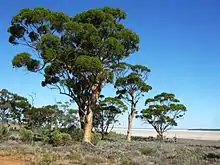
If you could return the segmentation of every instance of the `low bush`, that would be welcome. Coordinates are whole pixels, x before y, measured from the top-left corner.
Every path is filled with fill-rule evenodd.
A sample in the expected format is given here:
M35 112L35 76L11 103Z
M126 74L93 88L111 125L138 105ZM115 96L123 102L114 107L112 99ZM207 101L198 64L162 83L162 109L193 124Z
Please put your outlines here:
M11 134L10 129L8 127L4 126L0 126L0 140L1 142L9 139L9 137Z
M111 141L124 141L126 139L126 135L125 135L118 133L114 132L110 132L108 135L107 137L106 135L106 140Z
M140 148L139 150L141 153L142 154L147 156L151 156L152 154L156 152L156 150L155 152L153 148L149 148L145 147L144 148Z
M102 137L101 133L93 133L92 136L92 144L97 144L100 140L101 142Z
M52 144L54 146L65 145L70 144L72 140L71 136L67 133L63 133L58 130L44 130L42 133L42 138L44 142L45 143Z
M85 131L79 128L74 128L76 129L73 129L70 133L71 136L73 141L80 142L84 141L83 140L84 132ZM97 144L99 140L100 141L101 139L101 134L99 133L93 133L92 136L92 142L93 144Z
M125 159L121 161L121 165L132 165L132 163L129 159Z
M50 165L56 162L57 160L57 155L52 153L45 153L47 154L43 155L42 159L41 159L39 164L42 165Z
M25 142L26 143L31 143L33 141L34 133L32 131L25 128L21 128L19 132L19 134L21 141Z
M84 130L83 130L79 128L76 128L74 129L70 132L69 133L71 136L73 140L73 141L77 141L81 142L83 140Z
M215 153L209 153L205 155L204 158L207 159L220 159L220 155Z

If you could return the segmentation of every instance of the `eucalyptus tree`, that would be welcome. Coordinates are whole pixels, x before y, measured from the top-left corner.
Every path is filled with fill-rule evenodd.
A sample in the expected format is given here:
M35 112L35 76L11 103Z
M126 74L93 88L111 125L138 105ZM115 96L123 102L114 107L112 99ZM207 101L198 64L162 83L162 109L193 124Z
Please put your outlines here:
M81 122L81 126L84 130L84 142L91 142L91 134L93 115L99 96L103 87L107 83L112 83L113 77L114 65L122 61L139 49L139 39L138 35L126 27L120 22L126 18L126 13L120 9L107 7L92 9L79 13L74 16L69 16L61 12L55 12L45 8L38 7L33 9L26 8L21 10L17 15L13 17L8 32L10 33L9 42L14 45L20 45L30 48L31 51L20 53L15 56L12 61L12 65L17 68L24 68L31 72L39 72L43 74L42 86L48 86L52 88L58 89L60 93L69 96L78 106L79 114Z
M132 65L124 63L122 63L117 66L116 72L115 70L117 79L115 83L115 88L117 88L117 92L116 92L119 98L123 99L130 107L131 108L130 112L128 116L127 140L127 141L131 141L131 136L132 122L134 118L137 113L137 105L141 97L143 97L145 93L152 89L153 88L149 85L148 85L146 81L150 72L150 69L145 66L139 65Z
M106 135L108 135L111 130L113 129L115 124L119 122L118 117L124 113L128 108L119 98L113 97L107 97L101 101L100 102L97 106L94 117L93 125L96 131L102 134L102 139L104 139Z
M22 121L24 117L24 111L30 109L31 107L31 106L28 100L24 97L14 93L7 91L9 90L3 89L1 90L0 91L0 120L3 122L7 122L11 121L16 122L19 124L22 124Z
M185 115L186 109L185 105L181 104L179 100L175 98L175 95L171 93L161 93L152 98L148 98L145 103L147 106L147 108L142 110L141 113L140 118L152 126L155 130L160 138L163 139L163 134L168 130L174 126L177 126L177 119L181 118Z

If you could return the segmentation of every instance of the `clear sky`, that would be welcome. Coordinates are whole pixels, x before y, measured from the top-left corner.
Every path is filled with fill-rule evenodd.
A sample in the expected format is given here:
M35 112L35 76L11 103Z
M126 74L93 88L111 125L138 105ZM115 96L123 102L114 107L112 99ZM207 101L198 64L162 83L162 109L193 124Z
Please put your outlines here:
M187 106L188 110L187 115L179 123L179 128L220 128L220 82L220 0L121 0L61 0L20 0L18 1L8 0L0 2L0 13L1 17L0 24L0 52L1 56L0 65L0 73L1 77L0 84L0 88L5 88L12 92L18 93L26 97L33 92L36 93L35 104L37 106L55 103L55 100L66 100L69 98L58 95L57 91L51 91L50 89L41 87L40 82L41 76L20 70L13 69L11 65L11 60L15 54L26 50L24 48L10 45L8 42L8 36L7 29L10 24L11 18L18 13L21 8L33 8L37 6L42 6L57 11L62 11L69 15L73 15L88 9L106 6L122 8L128 15L125 25L140 35L140 51L129 58L130 63L136 63L148 66L152 71L149 77L149 84L153 86L153 90L145 96L148 97L153 96L160 92L172 92ZM104 94L112 96L114 92L113 88L110 86L104 89ZM142 125L142 121L134 120L134 127L149 127L146 125ZM122 126L126 126L127 120L127 113L122 118ZM144 97L138 105L139 110L144 107Z

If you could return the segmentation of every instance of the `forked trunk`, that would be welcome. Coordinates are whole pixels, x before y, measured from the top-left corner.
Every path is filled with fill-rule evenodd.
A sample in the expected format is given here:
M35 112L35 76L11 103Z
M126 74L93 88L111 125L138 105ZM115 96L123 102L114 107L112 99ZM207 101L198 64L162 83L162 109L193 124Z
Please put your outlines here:
M86 121L84 127L84 137L83 142L90 143L91 143L92 133L92 129L93 117L93 113L91 109L89 109L88 113L86 115Z
M128 127L126 139L129 143L131 140L131 136L132 122L135 116L136 108L136 104L133 104L131 110L131 111L128 117Z

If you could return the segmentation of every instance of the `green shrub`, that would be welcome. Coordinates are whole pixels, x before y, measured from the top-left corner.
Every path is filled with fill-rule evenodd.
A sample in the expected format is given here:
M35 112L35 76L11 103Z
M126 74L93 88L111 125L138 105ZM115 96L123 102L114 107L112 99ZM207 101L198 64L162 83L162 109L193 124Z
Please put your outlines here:
M42 165L50 165L56 162L57 160L57 155L52 153L47 153L43 155L42 159L41 159L39 164Z
M71 135L67 133L61 133L62 137L62 139L66 144L71 142L72 140Z
M52 144L53 146L66 145L71 143L72 139L70 135L66 133L62 133L58 130L44 130L42 133L42 138L45 143Z
M126 135L114 132L110 132L106 138L106 140L111 141L124 141L126 139Z
M84 130L83 130L79 128L77 128L73 129L70 133L71 137L72 137L73 141L77 141L81 142L83 140Z
M131 161L127 159L123 159L125 160L122 160L121 165L132 165Z
M142 152L140 153L144 155L149 156L156 152L156 151L153 150L153 148L149 148L143 147L145 148L140 148L139 151Z
M92 144L97 144L100 140L101 142L102 137L103 136L99 133L93 133L92 135L92 139L91 140Z
M5 126L0 126L0 141L4 141L9 139L9 137L11 134L11 132L9 128Z
M34 133L30 130L23 128L21 128L19 132L19 134L21 141L22 141L26 143L31 143L33 141Z

